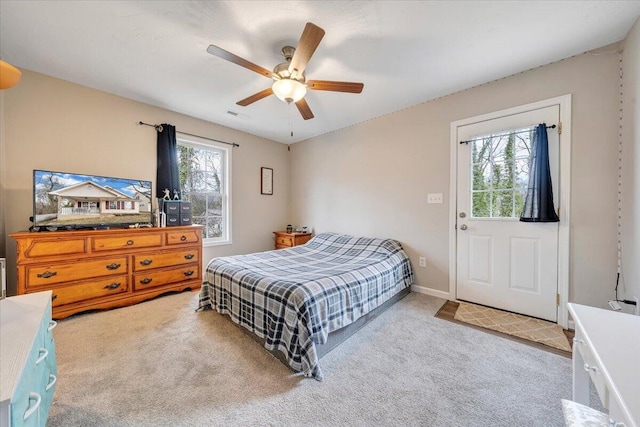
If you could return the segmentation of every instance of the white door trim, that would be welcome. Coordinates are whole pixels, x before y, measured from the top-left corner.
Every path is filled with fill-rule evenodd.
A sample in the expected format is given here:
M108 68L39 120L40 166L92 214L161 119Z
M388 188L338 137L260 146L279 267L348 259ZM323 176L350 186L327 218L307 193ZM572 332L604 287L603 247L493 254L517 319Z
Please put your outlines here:
M456 263L457 255L456 233L457 193L457 151L459 142L457 138L457 128L463 126L529 111L555 105L560 105L560 121L562 125L562 132L560 138L560 165L559 178L560 184L559 205L558 268L558 293L560 297L560 302L558 308L558 324L564 328L568 328L568 312L567 305L569 293L570 231L570 225L571 149L571 94L565 95L491 113L451 122L450 127L450 174L449 257L449 299L455 302L457 286L457 267Z

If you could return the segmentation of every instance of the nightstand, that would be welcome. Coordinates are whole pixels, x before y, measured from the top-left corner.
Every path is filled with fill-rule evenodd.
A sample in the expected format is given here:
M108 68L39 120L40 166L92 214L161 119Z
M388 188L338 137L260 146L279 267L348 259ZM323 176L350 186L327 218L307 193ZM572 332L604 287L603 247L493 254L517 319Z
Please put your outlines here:
M305 243L311 239L313 233L306 233L296 232L288 233L285 231L277 231L272 233L276 234L275 235L275 249L283 249L305 244Z

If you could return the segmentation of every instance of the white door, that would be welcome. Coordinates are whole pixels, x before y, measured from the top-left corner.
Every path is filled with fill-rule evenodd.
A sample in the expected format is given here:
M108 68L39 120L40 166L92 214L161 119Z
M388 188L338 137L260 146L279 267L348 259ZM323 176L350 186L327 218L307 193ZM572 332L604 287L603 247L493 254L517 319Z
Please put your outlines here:
M457 284L456 299L463 300L553 321L557 321L558 262L558 223L528 223L519 221L528 181L528 163L533 127L542 122L549 126L559 123L560 107L555 105L549 107L457 127L457 140L470 142L458 144L457 153ZM559 136L557 128L548 130L550 163L555 207L558 208L559 182Z

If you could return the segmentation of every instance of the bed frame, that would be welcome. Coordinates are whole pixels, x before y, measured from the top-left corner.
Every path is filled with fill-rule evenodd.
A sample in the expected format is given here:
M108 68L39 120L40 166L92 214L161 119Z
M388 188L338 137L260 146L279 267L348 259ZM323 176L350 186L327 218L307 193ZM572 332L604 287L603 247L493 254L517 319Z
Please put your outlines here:
M326 344L316 345L316 350L319 360L367 324L372 321L394 304L406 296L411 292L410 287L406 287L382 304L373 310L359 318L351 324L329 333ZM283 353L278 350L269 350L264 347L265 339L259 337L249 330L242 326L232 321L229 315L217 313L221 316L225 318L231 323L262 346L263 348L274 356L290 369L291 369Z

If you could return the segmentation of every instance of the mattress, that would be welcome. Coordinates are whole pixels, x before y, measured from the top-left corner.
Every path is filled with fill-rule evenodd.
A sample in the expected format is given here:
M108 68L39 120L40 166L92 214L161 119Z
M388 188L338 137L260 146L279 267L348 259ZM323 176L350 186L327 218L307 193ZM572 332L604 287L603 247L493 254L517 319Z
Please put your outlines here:
M400 243L391 239L356 237L332 233L321 233L304 245L286 249L244 255L216 258L208 263L199 300L200 309L212 308L223 314L228 314L232 320L264 340L266 349L280 351L292 369L319 380L324 379L315 346L326 343L328 334L349 325L376 308L413 283L414 276L411 264Z

